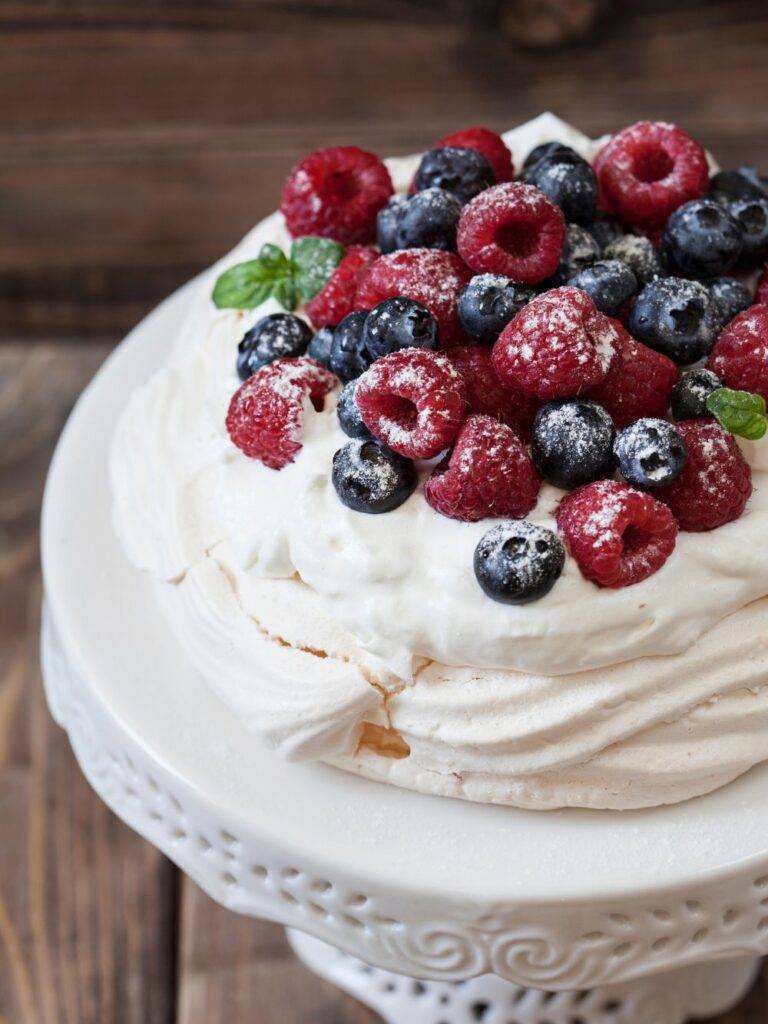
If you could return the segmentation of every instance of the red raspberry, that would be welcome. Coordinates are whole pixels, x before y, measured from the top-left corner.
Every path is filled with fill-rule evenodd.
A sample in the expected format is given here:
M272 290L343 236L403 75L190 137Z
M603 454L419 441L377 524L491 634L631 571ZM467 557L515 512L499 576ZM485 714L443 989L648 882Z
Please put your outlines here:
M466 337L459 324L457 311L459 294L472 276L471 271L456 254L433 249L414 248L394 252L380 257L371 267L360 283L355 301L357 310L372 308L386 298L402 296L421 302L435 317L439 326L440 347L445 348Z
M664 417L670 405L672 390L678 377L678 370L673 361L663 354L653 350L634 339L618 321L611 321L618 335L614 343L615 353L604 380L589 392L588 396L601 404L613 419L617 429L622 429L641 417Z
M565 236L565 222L562 212L544 193L530 185L514 182L496 185L480 193L465 206L459 224L457 239L458 250L465 262L476 271L500 274L528 284L534 284L552 275L558 266Z
M687 201L704 196L708 185L708 166L704 149L677 126L662 122L639 122L614 135L598 154L594 166L599 182L601 206L630 224L646 228L654 228L662 225L673 211Z
M522 391L510 391L499 380L493 368L490 348L480 344L471 344L450 349L447 354L461 375L465 383L468 414L482 414L490 416L512 427L523 439L530 440L534 416L541 404L539 400Z
M759 304L768 305L768 264L766 264L759 279L754 301Z
M529 302L505 328L494 345L492 353L493 365L501 381L511 389L525 391L543 400L578 395L597 385L605 378L613 357L618 334L613 321L598 311L586 293L580 289L565 287L545 292Z
M462 425L451 453L442 460L425 484L425 500L438 512L447 517L464 521L475 521L488 517L522 518L535 506L540 487L540 480L524 445L512 429L489 416L471 415Z
M302 447L301 434L307 399L318 412L322 410L325 396L338 384L337 378L314 360L304 357L279 359L261 368L240 387L231 400L226 419L226 427L233 444L248 456L258 460L277 471L293 461Z
M456 147L472 149L477 151L484 155L491 165L497 183L509 181L514 178L514 169L511 153L500 135L484 127L471 127L445 136L436 142L432 148L445 147Z
M557 522L584 577L602 587L619 588L637 583L649 577L662 567L674 548L678 529L674 516L664 504L647 494L612 480L599 480L576 489L561 500L557 516Z
M379 256L378 251L370 247L362 246L351 246L320 292L308 303L306 311L315 329L328 325L336 325L346 316L355 310L355 297L359 283L367 271Z
M376 437L394 451L409 458L426 459L434 457L452 442L465 415L466 400L463 379L446 356L427 349L406 348L381 357L358 379L355 398L364 423Z
M375 241L376 235L376 216L393 192L391 178L384 164L376 155L353 146L320 149L299 162L291 171L283 187L281 209L292 236L315 235L334 239L344 244Z
M676 424L686 444L687 460L682 473L674 482L656 492L659 498L667 504L677 519L681 529L690 532L708 531L740 518L752 491L751 470L734 437L714 421L702 419L683 421Z
M768 401L768 305L753 305L736 316L722 331L707 361L706 367L725 380L727 386L734 389L755 392Z

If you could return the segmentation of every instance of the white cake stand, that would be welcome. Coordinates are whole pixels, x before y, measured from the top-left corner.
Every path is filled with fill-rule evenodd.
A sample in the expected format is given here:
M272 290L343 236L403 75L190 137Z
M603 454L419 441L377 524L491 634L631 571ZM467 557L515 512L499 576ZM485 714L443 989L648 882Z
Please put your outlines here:
M358 997L394 1024L673 1024L722 1012L744 994L768 945L768 772L759 769L713 795L676 807L621 814L574 811L535 813L424 796L371 782L319 764L285 765L259 746L205 684L156 611L153 583L127 563L111 532L106 457L115 419L131 387L146 378L163 357L188 297L182 291L153 313L114 354L82 397L62 437L49 477L42 519L46 603L43 637L44 677L52 713L70 736L76 756L94 789L120 817L163 851L219 902L235 910L285 923L297 953L310 967Z

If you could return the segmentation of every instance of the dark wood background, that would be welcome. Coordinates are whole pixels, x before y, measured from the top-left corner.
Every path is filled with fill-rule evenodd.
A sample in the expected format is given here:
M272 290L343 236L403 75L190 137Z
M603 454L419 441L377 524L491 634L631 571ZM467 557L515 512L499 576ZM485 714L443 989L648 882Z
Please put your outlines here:
M677 120L728 164L751 161L768 171L768 7L758 2L613 2L594 36L576 47L534 52L514 46L488 19L463 12L493 9L494 3L314 0L281 3L209 0L0 0L0 1024L373 1024L372 1016L295 964L279 929L224 913L92 798L42 700L37 655L40 590L36 525L41 489L54 440L78 392L113 345L154 303L233 244L255 221L274 207L280 182L294 160L316 146L354 141L384 153L414 150L448 130L479 122L501 129L549 108L595 134L647 117ZM768 981L763 977L745 1004L718 1024L763 1024L768 1018Z

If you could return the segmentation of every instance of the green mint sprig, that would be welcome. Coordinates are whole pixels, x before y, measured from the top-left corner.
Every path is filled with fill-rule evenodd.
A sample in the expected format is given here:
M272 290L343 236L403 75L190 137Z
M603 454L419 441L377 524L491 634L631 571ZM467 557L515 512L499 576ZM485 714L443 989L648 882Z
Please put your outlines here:
M766 413L766 403L762 396L750 392L734 390L724 387L712 392L707 399L706 406L709 412L713 414L721 425L731 433L753 441L763 437L768 430L768 417Z
M287 256L279 246L268 243L263 245L257 258L230 267L219 276L213 289L212 298L217 308L253 309L270 297L274 297L287 311L293 311L301 301L308 302L323 288L345 253L344 245L331 240L313 236L306 236L295 239Z

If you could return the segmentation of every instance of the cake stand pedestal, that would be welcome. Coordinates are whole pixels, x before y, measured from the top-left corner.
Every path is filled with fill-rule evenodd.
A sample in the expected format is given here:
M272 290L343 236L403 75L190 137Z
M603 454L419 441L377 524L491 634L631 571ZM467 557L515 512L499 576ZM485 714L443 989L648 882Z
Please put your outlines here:
M397 1024L671 1024L718 1014L741 997L753 978L758 957L768 952L768 774L762 767L716 793L680 806L620 814L577 811L535 813L424 796L372 782L320 764L284 764L258 745L202 679L159 615L153 581L129 566L111 532L107 456L112 429L130 387L147 379L162 357L189 300L185 289L156 310L114 354L86 391L65 429L50 472L43 512L43 561L46 598L42 647L45 689L54 717L68 732L76 757L93 788L120 817L170 857L216 900L235 911L283 923L301 960Z

